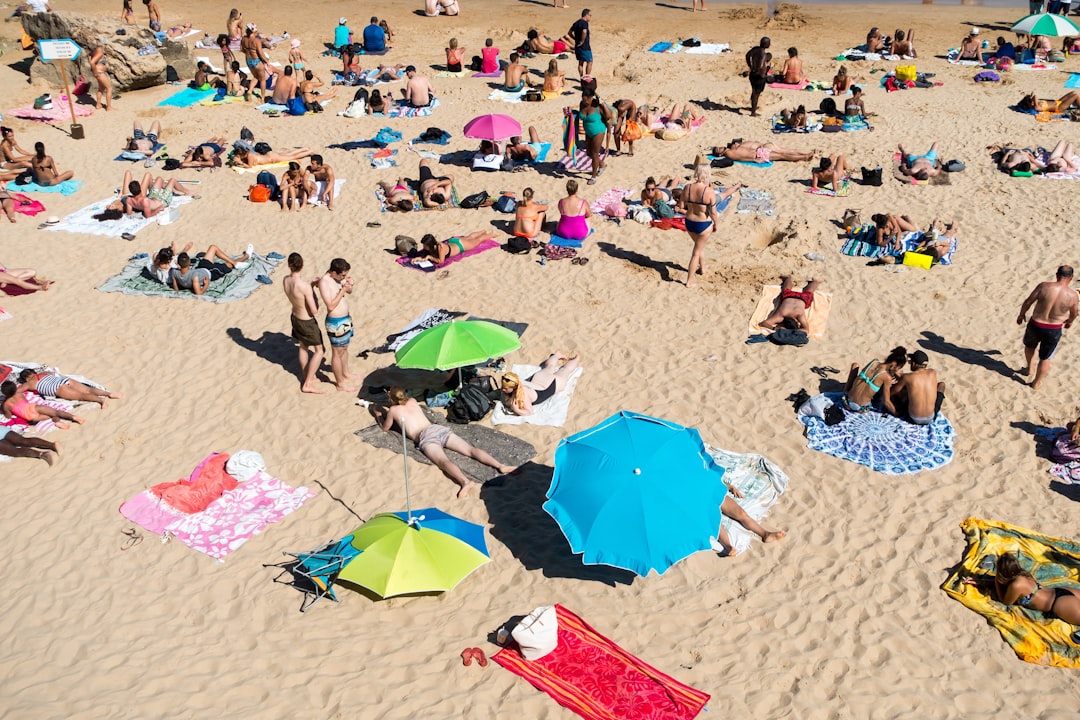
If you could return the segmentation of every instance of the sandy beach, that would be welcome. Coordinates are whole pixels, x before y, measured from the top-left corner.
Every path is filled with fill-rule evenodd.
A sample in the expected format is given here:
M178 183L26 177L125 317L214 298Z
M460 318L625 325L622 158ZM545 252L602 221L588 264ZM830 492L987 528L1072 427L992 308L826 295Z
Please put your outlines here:
M697 153L737 137L847 156L850 166L885 166L882 187L855 186L847 199L807 195L808 162L713 170L713 180L774 193L775 218L725 211L705 253L705 272L695 289L682 286L692 245L685 232L593 219L582 266L491 250L431 275L397 267L391 252L395 235L446 237L491 228L505 242L507 217L489 209L380 214L373 192L377 181L417 177L417 155L400 150L396 168L373 170L363 152L326 148L392 127L409 140L434 125L453 134L443 153L476 148L461 129L477 113L508 113L559 147L563 106L577 105L577 93L543 103L490 102L488 79L434 77L452 36L473 56L490 36L506 58L533 27L558 38L581 13L528 0L464 0L460 17L425 18L411 2L365 8L336 0L318 6L241 7L261 29L300 38L309 65L328 80L341 61L319 54L341 15L358 32L374 12L397 34L385 62L414 64L431 78L441 103L428 118L339 118L347 99L339 96L319 116L268 118L248 106L173 108L156 105L180 88L165 86L123 94L111 110L83 118L84 140L6 112L56 88L26 83L18 22L0 23L4 122L27 150L37 141L85 186L74 195L38 194L46 214L0 225L0 263L33 268L56 283L49 291L0 299L13 318L0 323L0 359L44 363L97 381L125 397L85 414L85 425L48 434L62 446L57 466L23 459L0 465L0 518L7 553L0 574L8 601L0 622L1 715L12 718L571 718L554 700L498 666L463 667L458 653L472 645L496 652L488 637L510 616L558 601L642 660L713 696L706 714L778 718L1072 718L1080 709L1073 671L1022 663L991 626L938 589L965 549L959 522L972 515L1076 539L1077 500L1051 488L1047 460L1036 456L1034 430L1076 420L1080 354L1068 331L1045 384L1036 393L1012 375L1024 359L1016 313L1033 286L1080 257L1071 229L1080 183L1009 177L996 169L985 147L994 143L1052 147L1059 139L1080 140L1069 123L1042 123L1009 109L1026 91L1057 99L1077 57L1050 71L1014 70L1001 83L975 84L975 70L942 59L976 25L993 44L1023 9L884 4L800 6L765 21L759 6L710 3L695 16L684 2L592 3L594 70L601 96L663 105L691 101L707 108L705 125L679 142L645 138L581 193L590 202L614 187L639 191L647 176L686 178ZM273 581L282 551L311 548L346 534L376 513L405 509L401 457L363 443L353 432L373 422L351 393L300 394L281 264L270 285L228 304L98 292L135 255L174 242L303 254L308 276L324 273L332 257L346 257L356 280L350 365L366 389L398 378L391 353L356 357L431 307L529 325L508 363L537 363L554 350L582 353L584 369L564 427L498 427L537 448L526 471L465 500L434 466L411 463L413 507L435 506L487 527L492 560L447 594L380 600L347 587L301 616L299 592ZM552 519L541 509L558 441L626 408L698 428L707 444L768 457L790 476L790 488L764 522L788 536L732 559L698 552L663 574L621 582L573 557ZM310 146L346 181L336 206L289 213L245 199L254 176L225 170L160 173L197 181L201 198L182 208L178 222L139 231L135 240L36 230L47 215L62 217L111 194L129 165L113 161L134 121L160 121L171 156L213 134L235 139L244 125L276 149ZM787 395L837 388L851 363L882 357L896 345L926 350L949 391L944 410L956 430L955 459L935 471L893 477L810 449ZM304 505L221 562L152 535L126 552L120 504L151 485L184 477L210 452L262 452L272 475L317 493ZM918 67L943 85L887 94L878 81L896 62L849 63L874 117L874 132L772 135L768 117L786 107L819 105L824 93L766 89L759 118L749 117L743 54L766 34L776 55L795 45L811 80L831 81L838 52L863 42L869 26L915 28ZM960 223L954 265L894 272L839 253L836 222L848 208L909 215L922 228L935 218ZM743 342L761 288L787 274L823 279L834 299L825 336L799 349ZM566 180L549 172L479 173L449 165L461 195L535 188L537 200L557 203ZM888 175L897 143L922 153L936 139L944 159L967 164L943 186L902 185ZM186 21L214 36L224 31L228 8L201 0L161 1L166 26ZM647 47L691 36L733 47L724 55L656 54ZM54 9L115 17L120 2L56 0ZM573 57L559 64L577 87ZM407 381L430 383L434 374L411 372ZM822 380L811 367L842 369ZM284 63L287 43L269 54ZM542 71L548 56L525 61Z

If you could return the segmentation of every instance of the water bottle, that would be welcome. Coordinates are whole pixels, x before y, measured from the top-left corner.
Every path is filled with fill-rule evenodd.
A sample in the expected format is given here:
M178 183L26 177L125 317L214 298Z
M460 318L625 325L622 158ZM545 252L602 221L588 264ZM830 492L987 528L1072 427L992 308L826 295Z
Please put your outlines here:
M813 252L805 254L806 258L812 261L825 261L825 256L819 253Z
M540 265L542 266L546 266L547 264L546 256L542 255L540 261Z

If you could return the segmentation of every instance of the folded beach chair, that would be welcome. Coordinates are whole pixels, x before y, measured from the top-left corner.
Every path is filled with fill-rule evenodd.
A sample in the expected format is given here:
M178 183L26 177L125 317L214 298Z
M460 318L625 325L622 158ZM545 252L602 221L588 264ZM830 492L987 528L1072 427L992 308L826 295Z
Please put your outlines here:
M307 552L283 552L283 554L295 558L295 564L289 563L285 570L291 573L294 578L293 586L304 592L305 597L299 611L304 612L323 597L327 597L333 601L338 602L333 584L341 570L361 552L352 545L353 534L336 541L332 541L321 547Z

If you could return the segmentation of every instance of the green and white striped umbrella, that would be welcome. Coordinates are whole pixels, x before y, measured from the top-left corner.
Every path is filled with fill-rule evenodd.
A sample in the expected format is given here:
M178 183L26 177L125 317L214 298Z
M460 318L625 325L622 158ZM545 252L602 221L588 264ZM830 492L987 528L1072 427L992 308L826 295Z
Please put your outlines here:
M1067 37L1080 36L1080 28L1073 21L1062 15L1043 13L1024 17L1012 26L1011 31L1018 34L1035 35L1053 37Z

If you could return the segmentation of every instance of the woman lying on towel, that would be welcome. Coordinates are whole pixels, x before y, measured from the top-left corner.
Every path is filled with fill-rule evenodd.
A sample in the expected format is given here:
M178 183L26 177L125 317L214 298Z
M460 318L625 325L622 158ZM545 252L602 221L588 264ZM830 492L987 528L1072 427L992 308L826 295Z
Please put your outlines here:
M513 232L515 236L531 239L536 238L542 230L546 217L547 206L533 201L534 191L530 186L522 190L522 200L518 202L515 214L515 222Z
M1016 106L1022 111L1034 113L1045 112L1057 114L1066 112L1074 106L1080 105L1080 96L1076 92L1070 91L1057 100L1044 100L1037 98L1035 93L1026 94Z
M227 140L223 137L213 137L188 151L178 166L182 169L214 167L219 167L221 162L219 157L227 146Z
M26 369L19 376L19 385L16 391L32 391L42 397L51 398L57 398L77 402L97 402L103 409L107 404L107 400L122 398L120 394L110 392L106 390L86 385L72 378L56 373Z
M440 242L431 234L424 235L421 241L421 252L410 260L411 264L417 264L424 261L429 261L437 265L441 265L452 257L460 255L474 249L483 241L494 239L495 235L492 230L483 230L460 236L456 236Z
M41 405L30 402L23 391L18 391L15 381L7 380L0 385L0 394L3 398L3 403L0 407L4 416L8 418L17 418L31 425L50 418L54 419L56 427L66 430L69 426L66 421L72 421L82 425L84 420L65 411L52 408L46 405Z
M36 270L29 268L8 268L0 264L0 291L4 291L9 284L32 292L39 290L47 290L55 281L49 281L38 278Z
M414 197L408 186L404 183L403 178L398 178L396 184L392 185L385 181L380 181L379 185L383 191L383 200L385 209L389 211L411 212L414 208Z
M58 444L36 437L28 437L8 428L0 427L0 455L12 457L29 457L44 460L51 466L55 460L55 456L49 453L58 453Z
M313 152L307 148L300 148L287 152L275 152L259 153L238 145L235 149L233 157L234 162L241 167L250 168L262 165L299 160L309 157Z
M558 393L564 390L570 377L579 365L579 355L567 356L553 352L543 363L540 370L527 379L523 380L513 372L505 372L502 378L500 389L503 396L502 402L507 411L519 416L526 416L534 414L534 407L545 402Z
M944 231L937 229L938 222L935 218L928 230L923 236L914 252L930 255L938 260L946 256L952 247L957 231L957 222L953 221L945 224Z
M855 413L862 413L875 409L874 404L876 396L880 393L880 404L885 412L895 415L896 411L890 396L892 386L897 381L897 375L907 363L907 350L902 346L893 349L884 361L872 360L861 369L857 363L852 364L841 401L845 410Z
M993 583L998 599L1005 604L1018 606L1041 612L1049 618L1056 618L1075 626L1080 626L1080 589L1063 587L1045 588L1027 571L1022 568L1016 555L1009 553L1002 553L997 559ZM970 585L978 585L982 582L988 582L990 578L966 577L963 582Z

